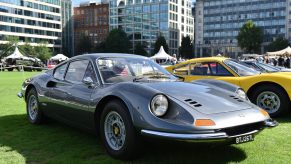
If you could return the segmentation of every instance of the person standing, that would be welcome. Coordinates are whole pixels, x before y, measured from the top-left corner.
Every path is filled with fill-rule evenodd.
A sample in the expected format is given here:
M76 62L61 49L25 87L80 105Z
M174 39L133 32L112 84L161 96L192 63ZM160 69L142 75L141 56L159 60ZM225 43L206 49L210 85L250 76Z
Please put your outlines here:
M284 59L281 55L278 60L278 66L281 66L282 67L284 63Z

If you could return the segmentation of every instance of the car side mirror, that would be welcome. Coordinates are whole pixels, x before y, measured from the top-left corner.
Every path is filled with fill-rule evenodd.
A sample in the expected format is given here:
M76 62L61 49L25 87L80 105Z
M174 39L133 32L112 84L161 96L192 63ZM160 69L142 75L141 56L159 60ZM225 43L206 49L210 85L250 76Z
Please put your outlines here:
M83 83L91 87L95 86L94 85L94 82L91 77L86 77L83 79Z
M177 75L174 75L175 77L182 81L185 81L185 78L181 76Z

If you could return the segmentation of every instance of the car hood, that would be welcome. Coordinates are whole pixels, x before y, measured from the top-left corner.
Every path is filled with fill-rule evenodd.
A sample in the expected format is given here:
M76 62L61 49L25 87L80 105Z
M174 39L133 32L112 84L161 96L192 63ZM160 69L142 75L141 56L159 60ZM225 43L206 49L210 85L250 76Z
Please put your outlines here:
M162 82L160 83L147 83L146 85L159 91L171 97L176 99L201 113L208 114L213 114L227 112L242 110L251 108L253 107L250 103L238 98L236 94L219 88L209 86L206 84L184 83L185 82Z

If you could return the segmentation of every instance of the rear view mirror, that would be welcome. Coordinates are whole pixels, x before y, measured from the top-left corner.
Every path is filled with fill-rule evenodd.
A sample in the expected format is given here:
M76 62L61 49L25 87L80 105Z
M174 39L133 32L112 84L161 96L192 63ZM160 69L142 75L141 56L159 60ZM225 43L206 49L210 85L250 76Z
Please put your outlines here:
M94 86L94 82L91 77L86 77L83 79L83 83L89 86Z

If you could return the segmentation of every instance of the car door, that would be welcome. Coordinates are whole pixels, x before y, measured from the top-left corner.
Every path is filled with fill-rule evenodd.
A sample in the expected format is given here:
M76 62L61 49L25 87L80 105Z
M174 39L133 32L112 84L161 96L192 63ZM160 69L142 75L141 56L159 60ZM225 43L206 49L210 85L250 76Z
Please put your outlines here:
M189 82L194 80L205 79L214 79L221 80L232 83L232 84L239 85L239 80L236 79L232 73L227 70L224 66L219 63L215 62L194 62L176 68L172 71L174 71L174 74L184 77L185 81Z
M50 116L58 119L62 119L60 116L60 115L64 109L65 109L68 104L67 97L68 97L67 90L71 85L71 84L65 81L64 78L65 73L67 68L67 63L65 63L61 65L54 69L53 76L48 82L46 85L48 92L47 96L49 100L47 103L47 110L45 110L45 113Z
M67 99L68 103L66 111L62 115L73 123L84 128L90 128L94 118L94 114L89 109L89 105L92 100L91 99L92 94L99 86L97 82L96 73L92 64L89 60L78 60L70 62L68 67L67 72L65 76L65 80L72 85L67 89L68 98Z

